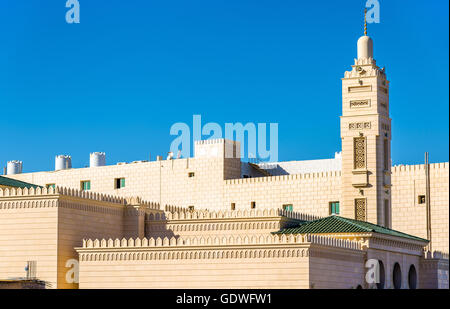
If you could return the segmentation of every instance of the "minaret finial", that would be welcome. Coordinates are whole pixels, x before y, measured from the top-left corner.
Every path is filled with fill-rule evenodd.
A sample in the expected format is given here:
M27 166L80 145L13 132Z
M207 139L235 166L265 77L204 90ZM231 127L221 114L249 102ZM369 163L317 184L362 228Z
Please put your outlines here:
M367 36L367 21L366 17L367 13L367 8L365 8L364 13L364 35Z

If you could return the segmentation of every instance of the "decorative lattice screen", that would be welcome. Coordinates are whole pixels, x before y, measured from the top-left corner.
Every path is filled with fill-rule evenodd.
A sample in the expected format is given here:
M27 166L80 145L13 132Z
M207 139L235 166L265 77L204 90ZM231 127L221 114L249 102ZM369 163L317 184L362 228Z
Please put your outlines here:
M365 141L365 137L359 137L354 139L354 168L357 169L361 169L366 167L366 157L365 153L366 153Z
M366 199L355 199L355 214L356 220L365 221L366 221Z

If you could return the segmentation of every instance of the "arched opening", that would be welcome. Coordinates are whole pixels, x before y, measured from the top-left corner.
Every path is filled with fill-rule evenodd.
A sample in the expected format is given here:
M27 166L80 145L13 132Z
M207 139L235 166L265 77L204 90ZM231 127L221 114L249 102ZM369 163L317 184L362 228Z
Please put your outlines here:
M394 264L393 273L393 284L395 289L399 289L401 288L402 278L400 265L397 263Z
M355 288L358 289L363 289L361 285L359 285Z
M377 289L384 289L385 285L385 270L383 262L380 259L379 262L379 270L378 268L379 274L379 282L376 283L377 287Z
M416 289L417 283L417 273L414 265L411 265L409 269L408 276L408 280L409 288L412 289Z

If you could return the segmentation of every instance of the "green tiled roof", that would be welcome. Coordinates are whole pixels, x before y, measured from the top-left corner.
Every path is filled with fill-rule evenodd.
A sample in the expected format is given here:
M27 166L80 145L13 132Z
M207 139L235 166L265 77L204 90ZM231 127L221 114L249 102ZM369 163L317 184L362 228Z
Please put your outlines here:
M342 217L334 215L316 220L303 223L295 227L286 228L274 233L275 234L315 234L338 233L368 233L373 232L393 236L401 237L415 240L428 242L428 240L404 233L367 222Z
M13 179L6 177L0 176L0 185L5 186L23 188L28 188L32 187L35 188L40 187L40 186Z

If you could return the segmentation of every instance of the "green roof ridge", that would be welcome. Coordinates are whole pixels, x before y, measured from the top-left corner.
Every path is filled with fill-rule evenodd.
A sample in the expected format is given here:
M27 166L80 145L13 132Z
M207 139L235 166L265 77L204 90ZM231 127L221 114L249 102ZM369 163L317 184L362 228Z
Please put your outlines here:
M352 219L340 217L345 220L347 220L356 221L361 224L365 224L370 226L374 226L382 230L386 230L392 233L391 235L394 234L400 234L402 237L413 238L421 240L428 241L428 240L412 235L399 231L389 228L376 224L364 221L359 221ZM381 232L380 232L375 229L371 228L370 230L373 232L379 233L383 233ZM392 235L395 236L399 236L397 235ZM384 233L382 234L386 234L388 233Z
M368 232L375 232L374 229L371 229L367 227L363 226L362 226L358 224L352 220L347 218L335 215L331 217L334 217L339 218L341 220L345 221L347 223L357 227L360 228L364 229Z
M428 242L428 240L385 227L372 223L343 217L335 215L330 216L300 224L295 227L285 228L273 233L274 234L315 234L351 233L372 232L391 236L407 238L415 240L426 241Z

